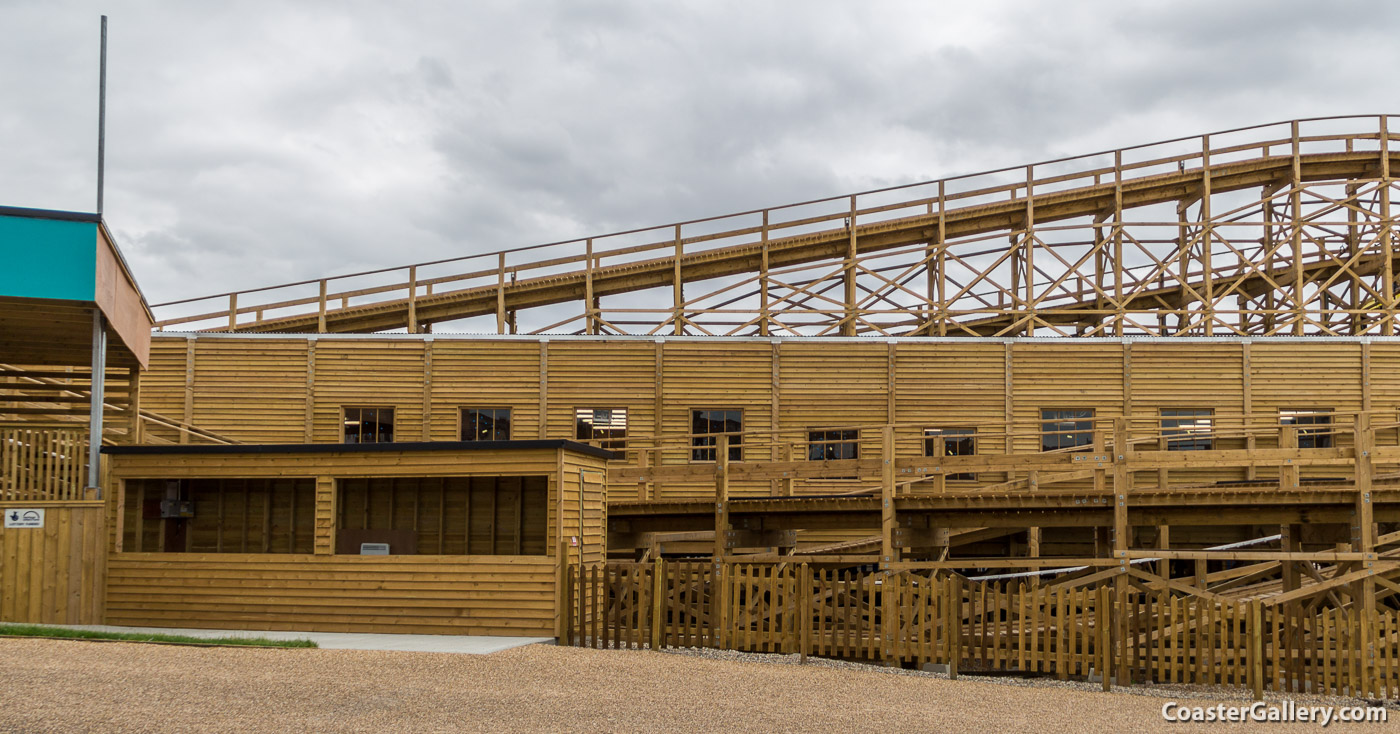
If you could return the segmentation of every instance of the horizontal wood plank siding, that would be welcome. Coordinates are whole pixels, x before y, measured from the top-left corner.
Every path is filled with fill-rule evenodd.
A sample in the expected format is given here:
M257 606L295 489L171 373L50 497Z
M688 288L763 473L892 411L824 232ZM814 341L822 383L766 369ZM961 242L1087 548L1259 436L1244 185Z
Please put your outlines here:
M319 442L339 442L343 441L342 410L345 406L366 407L390 407L395 410L394 429L396 440L420 440L423 415L423 363L425 347L424 342L368 342L356 340L318 339L315 352L314 441ZM297 415L298 421L304 421L304 411ZM206 340L200 340L200 348L205 349ZM297 402L295 406L304 410L304 403Z
M460 413L463 408L506 408L511 410L511 439L530 439L538 437L539 415L538 411L540 358L538 345L528 343L503 343L490 350L483 350L469 342L435 341L431 343L432 357L432 425L431 436L433 440L460 440ZM423 369L421 363L414 366L417 391L414 399L421 403Z
M380 632L544 636L553 636L556 571L554 559L507 556L394 556L369 558L353 556L269 556L250 554L166 554L126 553L113 555L109 566L106 623L119 625L344 632Z
M772 404L772 350L768 343L677 343L664 344L663 383L655 387L663 397L662 432L669 434L688 433L691 429L691 411L698 409L741 409L745 431L766 430L771 426ZM711 483L676 483L662 486L659 496L662 500L712 496L715 486ZM770 483L766 481L731 482L730 491L734 496L768 494ZM679 446L663 452L664 463L684 463L690 461L690 451L687 447ZM759 458L769 459L766 450Z
M201 427L232 439L245 442L293 443L302 441L305 402L307 346L303 340L268 340L252 345L223 341L198 343L195 352L193 405L195 418ZM179 411L161 401L160 406L147 408L166 415L179 415Z
M342 405L393 405L398 440L421 440L426 403L430 439L457 439L462 407L504 407L512 409L512 438L575 438L574 411L579 408L627 408L629 436L673 435L660 457L664 464L689 463L690 410L701 408L740 408L746 431L780 430L802 459L806 432L811 427L899 422L896 438L899 455L920 455L922 428L980 426L978 453L1007 451L998 425L1009 416L1015 423L1014 451L1035 451L1042 408L1090 408L1099 419L1111 419L1131 408L1135 432L1151 428L1163 408L1211 408L1221 429L1244 428L1235 417L1247 409L1264 414L1255 421L1275 425L1278 409L1314 407L1346 412L1366 407L1400 410L1400 343L1284 339L1251 341L1117 340L1061 342L1053 340L936 342L864 340L842 342L689 340L536 341L317 337L310 412L306 411L306 338L239 339L210 334L193 340L195 370L186 378L186 337L156 337L151 371L143 377L143 402L152 410L182 417L186 383L191 384L196 423L246 441L271 442L310 434L316 442L339 442ZM663 499L710 497L714 483L705 478L659 482L653 497ZM733 480L729 492L737 497L781 490L781 482ZM854 485L840 480L797 481L796 493L842 491ZM1227 472L1195 471L1172 479L1212 481L1243 478ZM878 430L861 435L861 452L867 456L879 448ZM637 499L640 490L633 484L610 488L614 499ZM773 451L766 447L745 454L749 460L771 460ZM1363 351L1370 352L1370 385L1363 385ZM1243 437L1221 439L1242 448ZM253 409L261 422L246 420Z

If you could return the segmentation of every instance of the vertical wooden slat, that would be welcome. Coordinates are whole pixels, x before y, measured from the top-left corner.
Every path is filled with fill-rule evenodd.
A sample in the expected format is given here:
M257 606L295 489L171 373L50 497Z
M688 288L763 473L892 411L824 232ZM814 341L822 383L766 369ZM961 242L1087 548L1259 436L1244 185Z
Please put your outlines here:
M797 618L798 630L798 645L801 663L806 663L811 647L812 607L812 581L810 568L807 563L803 563L798 569L798 614Z

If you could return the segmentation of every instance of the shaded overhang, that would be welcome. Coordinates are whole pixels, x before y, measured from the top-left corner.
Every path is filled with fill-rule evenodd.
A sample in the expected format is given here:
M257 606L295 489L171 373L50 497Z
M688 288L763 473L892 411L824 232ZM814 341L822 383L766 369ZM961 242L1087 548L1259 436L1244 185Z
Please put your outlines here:
M144 367L148 364L153 317L136 282L100 215L85 213L0 207L0 363L84 366L91 363L94 308L105 316L109 347L108 366Z

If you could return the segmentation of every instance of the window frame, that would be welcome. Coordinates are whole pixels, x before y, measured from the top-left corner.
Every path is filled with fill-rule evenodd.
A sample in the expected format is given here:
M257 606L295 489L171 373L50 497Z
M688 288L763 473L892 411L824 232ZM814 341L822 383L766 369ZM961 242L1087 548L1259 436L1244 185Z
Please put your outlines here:
M1162 437L1162 448L1167 451L1214 451L1214 438L1215 418L1214 408L1159 408L1159 430ZM1201 418L1207 419L1208 428L1206 437L1194 436L1189 429L1183 429L1181 421L1191 419L1198 425ZM1169 415L1169 411L1175 411L1176 415ZM1175 422L1169 427L1168 422Z
M708 432L712 433L725 433L730 436L729 461L731 463L743 460L743 446L742 439L744 424L744 409L737 407L693 407L688 409L690 436L689 459L691 463L716 463L718 436L700 436L694 431L696 413L709 412L738 413L739 428L738 432ZM711 458L698 458L699 455L709 451ZM700 443L707 440L711 443Z
M396 406L372 405L341 405L340 410L340 417L342 444L391 443L395 442ZM357 423L361 428L357 433L360 440L352 441L346 441L346 429L350 424L351 419L349 414L351 410L358 411L389 411L389 434L387 442L378 440L378 431L375 435L375 441L363 441L363 427L366 422L362 413L356 417ZM375 426L382 425L377 416L374 421Z
M845 460L860 459L860 430L855 428L808 427L807 432L807 461L816 461ZM819 447L823 447L824 455L819 457L812 454ZM821 438L815 438L816 434L843 434L839 437L826 436ZM850 452L851 456L841 456L847 448ZM829 455L835 446L837 456ZM844 434L852 434L848 439Z
M512 406L491 407L477 406L459 406L458 413L458 441L463 442L510 441L514 425L514 411ZM466 438L466 415L468 411L506 411L507 434L505 438ZM499 419L493 416L492 418L494 431L494 422Z
M1335 420L1336 411L1332 408L1278 408L1279 426L1294 425L1297 429L1298 448L1335 448L1336 425ZM1315 419L1298 422L1286 422L1290 420L1296 421L1300 418L1308 418ZM1324 428L1304 428L1304 426L1320 426ZM1326 420L1314 420L1320 418Z
M1092 451L1094 442L1094 425L1098 417L1096 408L1040 408L1040 443L1042 452L1068 452L1075 453ZM1058 445L1052 448L1046 448L1046 437L1053 435L1070 435L1086 437L1084 442L1065 445ZM1075 413L1086 412L1088 416L1076 416L1068 418L1047 419L1045 414L1050 412L1061 413ZM1051 423L1061 424L1074 423L1076 427L1070 430L1061 430L1051 431L1046 428ZM1089 429L1085 430L1076 426L1087 423Z
M626 406L613 408L594 408L574 407L575 438L582 442L596 442L599 447L612 451L626 451L627 435L630 424L630 410ZM584 411L596 414L599 411L607 411L611 413L622 412L623 424L620 436L598 437L591 435L599 430L594 424L589 423L590 436L585 438L579 435L584 423L579 416ZM605 430L618 430L616 429L601 429Z
M945 427L926 427L922 430L923 448L923 456L933 458L934 438L941 437L945 438L945 456L976 456L977 436L976 427L943 426ZM974 472L966 472L945 475L945 481L976 481L978 475ZM971 452L966 454L960 453L948 453L948 448L967 440L971 443ZM957 440L950 442L946 440L951 436L958 436Z

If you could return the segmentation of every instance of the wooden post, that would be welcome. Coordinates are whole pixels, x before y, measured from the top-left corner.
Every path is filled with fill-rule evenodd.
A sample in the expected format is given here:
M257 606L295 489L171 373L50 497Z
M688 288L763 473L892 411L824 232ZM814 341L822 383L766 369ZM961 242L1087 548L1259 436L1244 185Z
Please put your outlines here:
M1113 419L1114 433L1113 458L1114 538L1114 551L1124 551L1128 549L1130 528L1128 524L1128 513L1127 504L1132 485L1132 474L1128 466L1131 449L1129 442L1128 421L1123 416ZM1127 559L1123 558L1122 565L1127 566Z
M421 409L422 413L420 431L421 441L432 441L433 407L432 393L433 389L433 341L431 337L427 337L422 342L423 369L422 376L423 383Z
M770 336L771 320L769 269L769 212L766 208L762 213L761 236L761 256L759 274L760 303L759 336Z
M799 582L799 607L800 663L806 664L811 646L812 597L813 593L811 572L808 564L804 562L799 567L801 575Z
M585 315L585 334L597 334L597 315L594 308L593 267L594 260L593 255L593 238L587 238L586 243L584 279L585 291L584 303Z
M1391 219L1391 197L1390 164L1388 124L1388 116L1382 115L1379 122L1380 175L1379 200L1380 230L1378 234L1379 251L1383 253L1392 253L1393 223ZM1382 294L1385 301L1384 315L1381 326L1381 334L1385 336L1393 336L1396 311L1396 301L1394 281L1394 265L1391 257L1383 257L1382 284Z
M950 573L944 578L945 598L945 607L947 614L945 641L947 648L948 675L950 680L957 680L959 664L962 650L962 607L961 582L954 574Z
M568 549L567 542L562 539L558 541L556 560L556 592L555 596L556 612L556 637L558 644L568 645L572 644L571 635L571 625L568 618L571 613L568 591L569 577L569 566L567 561Z
M1248 602L1248 636L1249 676L1254 699L1258 701L1263 699L1264 655L1262 637L1262 607L1260 599L1253 599Z
M938 271L937 275L938 331L938 336L947 336L948 312L949 305L946 296L946 256L947 252L946 233L946 182L940 179L938 198Z
M308 338L306 350L306 368L303 435L304 443L312 443L314 438L316 380L315 375L316 353L316 340ZM344 426L340 425L335 428L343 434ZM343 417L337 419L343 420Z
M673 334L679 336L684 335L684 292L682 274L683 243L681 224L676 224L674 230L673 290L673 305L674 309L673 316L674 321Z
M228 326L228 332L235 332L237 328L237 309L238 293L231 293L229 297Z
M780 496L794 496L795 480L791 473L789 475L779 480L779 492ZM775 440L781 442L782 446L782 460L789 462L794 461L794 447L791 442L783 441L781 434L775 434Z
M882 536L882 567L888 569L891 562L899 561L898 550L894 545L894 534L896 526L896 519L894 502L895 476L893 425L887 425L882 430L881 500Z
M1210 135L1203 135L1202 140L1202 174L1200 216L1200 257L1203 273L1202 309L1204 313L1204 336L1214 336L1215 305L1214 300L1214 283L1212 259L1213 240L1211 194L1211 158ZM1183 283L1188 282L1183 276Z
M140 414L142 401L141 378L141 371L139 367L133 367L128 369L128 381L129 403L127 410L130 420L128 432L129 440L135 444L143 443L145 439L145 433L144 424Z
M1294 336L1303 336L1305 323L1305 285L1302 230L1304 222L1301 210L1302 176L1301 172L1299 124L1296 120L1291 123L1291 143L1292 155L1290 197L1291 221L1291 248L1293 284L1293 306L1292 323Z
M496 305L496 314L497 334L507 334L507 325L505 299L506 252L500 252L498 258L498 279Z
M195 368L196 354L196 340L193 336L186 339L186 355L184 397L179 433L179 442L183 444L191 442L188 427L194 423Z
M1374 472L1375 432L1371 425L1369 413L1363 412L1356 415L1354 434L1356 496L1352 530L1353 550L1367 555L1361 567L1374 570L1374 558L1376 538L1372 498L1372 488ZM1370 695L1374 676L1375 646L1371 626L1376 614L1376 584L1373 576L1368 576L1353 584L1353 607L1359 620L1359 631L1357 643L1363 693ZM1354 689L1352 695L1360 695Z
M1113 335L1120 337L1124 335L1126 313L1123 290L1125 285L1123 275L1124 250L1123 243L1123 219L1122 150L1118 149L1114 155L1114 207L1112 231L1113 235L1113 269L1114 313L1113 320L1114 324Z
M1296 490L1300 485L1299 466L1290 460L1285 460L1284 464L1279 467L1279 490L1284 491ZM1298 449L1298 429L1296 425L1280 426L1279 448Z
M541 339L539 343L539 353L538 357L539 369L539 392L538 438L542 440L547 439L549 402L549 339Z
M1372 500L1372 487L1374 472L1375 434L1371 426L1369 413L1361 412L1355 418L1354 438L1355 448L1355 482L1356 486L1355 509L1352 532L1354 551L1371 554L1375 549L1375 530ZM1371 567L1369 560L1365 566Z
M852 336L856 335L857 308L857 294L855 264L857 257L857 197L853 194L850 198L850 210L848 222L848 234L847 251L843 266L843 283L844 287L843 304L845 313L840 323L840 332L842 336Z
M1241 354L1242 406L1244 415L1242 419L1242 426L1245 431L1245 448L1251 452L1256 448L1257 438L1253 425L1252 376L1252 356L1251 343L1247 341L1241 345ZM1253 481L1256 477L1256 465L1252 462L1245 468L1245 479Z
M1112 657L1111 632L1113 615L1110 589L1107 583L1101 583L1097 589L1096 622L1098 635L1099 671L1102 678L1102 692L1110 692L1113 674Z
M416 310L417 290L417 266L410 266L408 270L408 293L407 316L407 333L411 334L418 333L418 326Z
M664 591L665 566L662 558L658 557L654 560L653 571L653 580L651 613L650 650L659 651L662 647L663 637L662 633L665 622Z
M318 333L326 333L327 329L327 319L326 321L328 281L322 278L319 283L318 314L318 325L317 329Z
M734 566L718 560L714 565L712 580L713 588L711 595L712 604L711 619L713 630L712 646L717 649L727 649L734 644L732 631L734 614L732 606L735 599L733 591L734 580L733 576Z
M729 435L723 434L717 437L716 445L715 498L715 531L713 559L717 570L726 555L726 545L729 528L728 513Z
M946 456L946 437L942 435L937 435L932 438L932 456L940 459ZM933 491L938 494L944 494L947 490L947 472L941 470L933 475Z
M1025 336L1035 336L1035 312L1037 301L1035 294L1035 272L1034 259L1036 243L1035 230L1034 165L1027 165L1026 170L1026 204L1023 239L1024 265L1024 295L1021 302L1031 315L1026 321L1023 332Z

